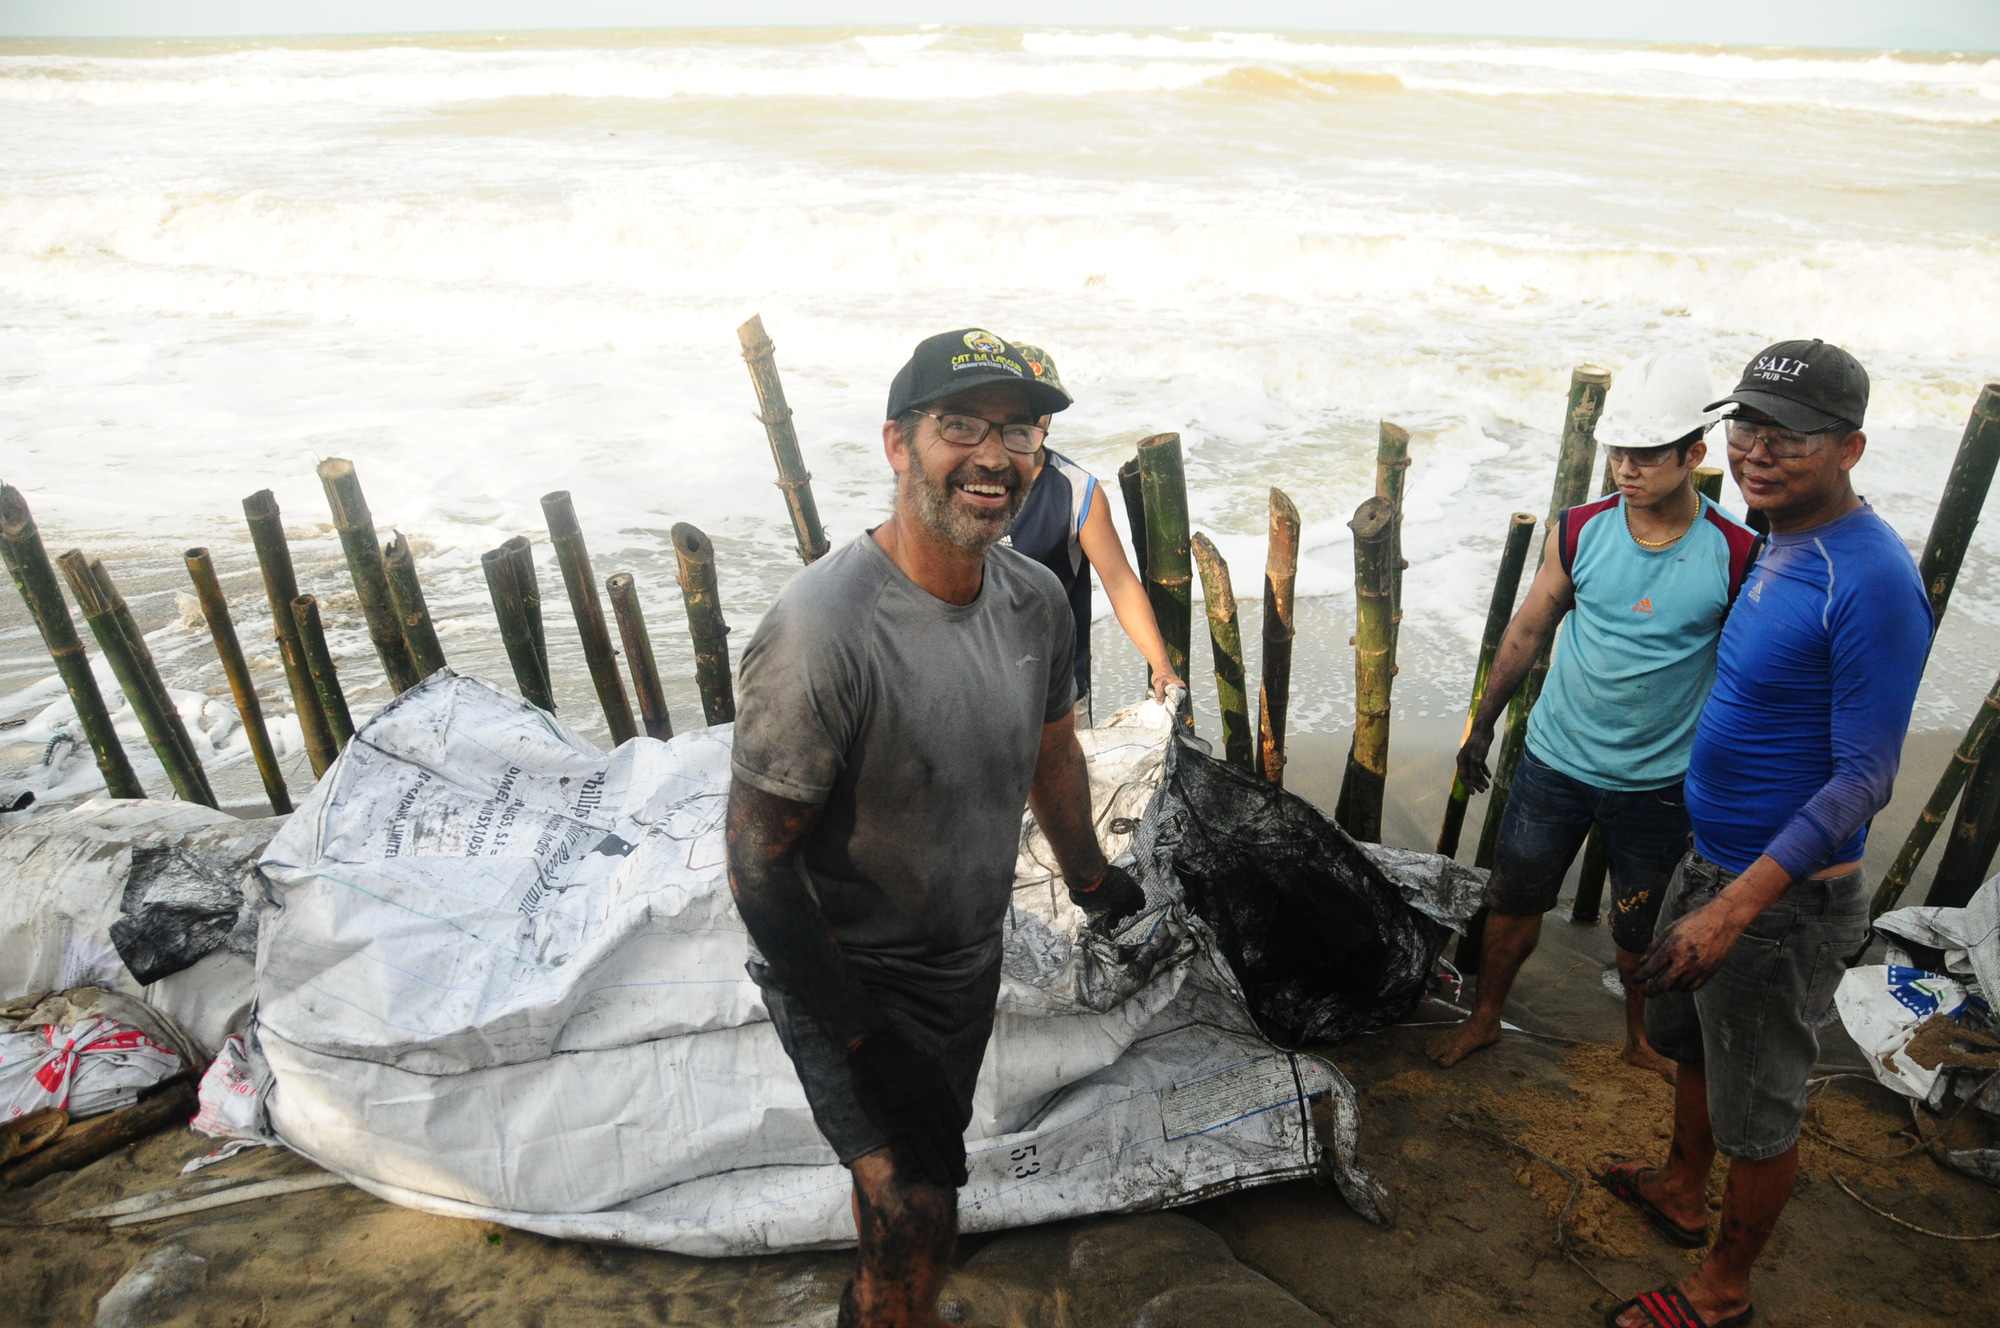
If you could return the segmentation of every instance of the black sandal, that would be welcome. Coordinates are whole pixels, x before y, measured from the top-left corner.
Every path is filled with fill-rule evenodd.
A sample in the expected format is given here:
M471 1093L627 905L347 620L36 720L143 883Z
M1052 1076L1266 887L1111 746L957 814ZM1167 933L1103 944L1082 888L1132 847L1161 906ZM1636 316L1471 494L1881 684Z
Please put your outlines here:
M1709 1227L1706 1221L1698 1230L1682 1226L1639 1192L1639 1178L1642 1173L1655 1170L1642 1159L1614 1157L1610 1166L1592 1177L1605 1189L1616 1197L1637 1207L1653 1226L1674 1245L1686 1249L1697 1249L1707 1245L1709 1238Z

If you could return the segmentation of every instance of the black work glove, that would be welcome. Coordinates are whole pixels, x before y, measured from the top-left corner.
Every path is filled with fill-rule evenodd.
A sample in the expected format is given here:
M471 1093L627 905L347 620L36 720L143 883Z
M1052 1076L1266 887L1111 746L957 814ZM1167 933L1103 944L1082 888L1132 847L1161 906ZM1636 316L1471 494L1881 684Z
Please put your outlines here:
M907 1180L924 1180L939 1186L954 1188L966 1184L967 1175L961 1106L936 1060L915 1048L892 1025L864 1039L847 1057L858 1098L870 1117L889 1135L897 1173Z
M1107 936L1115 936L1130 919L1146 907L1144 890L1126 869L1111 864L1095 885L1082 888L1070 884L1069 892L1072 902L1085 913L1087 922Z

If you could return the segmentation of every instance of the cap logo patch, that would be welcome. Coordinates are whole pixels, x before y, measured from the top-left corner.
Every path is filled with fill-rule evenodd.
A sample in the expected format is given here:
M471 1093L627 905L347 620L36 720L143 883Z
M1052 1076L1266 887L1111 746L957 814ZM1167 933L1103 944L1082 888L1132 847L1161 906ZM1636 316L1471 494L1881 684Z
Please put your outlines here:
M1004 343L988 331L974 330L966 333L963 338L965 345L973 351L988 354L996 354L1003 349Z
M1808 363L1787 357L1771 356L1758 356L1753 362L1745 377L1796 385L1800 375L1810 367Z

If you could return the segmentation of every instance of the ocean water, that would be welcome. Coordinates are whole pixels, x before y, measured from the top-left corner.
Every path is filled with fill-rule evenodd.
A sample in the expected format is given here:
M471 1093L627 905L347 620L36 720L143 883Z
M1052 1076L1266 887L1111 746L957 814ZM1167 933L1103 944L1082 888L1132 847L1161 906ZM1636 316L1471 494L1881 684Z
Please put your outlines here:
M1239 598L1260 593L1267 488L1282 485L1305 516L1294 726L1332 732L1352 722L1350 513L1371 490L1377 421L1412 431L1399 721L1459 715L1507 514L1546 511L1566 382L1582 362L1618 369L1662 346L1692 349L1724 392L1749 354L1777 338L1818 335L1855 351L1875 382L1859 486L1913 546L1920 543L1977 389L2000 368L2000 58L1233 33L928 29L531 34L242 42L0 43L0 477L25 491L53 553L76 544L106 559L239 800L256 789L206 632L187 611L184 548L212 548L273 713L289 711L239 506L257 488L277 492L305 587L326 597L335 650L358 712L387 701L313 474L318 457L354 459L381 529L408 533L452 663L507 678L477 556L516 532L536 540L564 718L603 735L537 505L554 488L573 493L598 570L637 574L679 725L700 722L667 530L687 520L713 536L737 647L798 563L733 329L758 312L772 334L824 520L837 543L878 521L891 494L878 431L888 379L923 334L973 324L1049 348L1077 397L1051 442L1108 480L1140 436L1175 429L1186 446L1194 521L1227 555ZM0 596L0 788L81 791L91 776L57 739L65 703L22 605ZM2000 520L1977 534L1919 706L1919 726L1957 728L1990 683L2000 618ZM1134 698L1142 674L1108 618L1097 625L1099 709ZM1196 626L1197 697L1213 698Z

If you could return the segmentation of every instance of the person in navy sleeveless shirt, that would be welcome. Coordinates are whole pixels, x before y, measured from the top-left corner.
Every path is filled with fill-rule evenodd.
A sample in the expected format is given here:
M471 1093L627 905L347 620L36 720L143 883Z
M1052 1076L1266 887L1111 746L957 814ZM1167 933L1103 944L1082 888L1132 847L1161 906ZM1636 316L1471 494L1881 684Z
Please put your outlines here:
M1599 1178L1682 1244L1699 1245L1708 1232L1707 1184L1716 1152L1730 1159L1719 1238L1693 1275L1622 1305L1613 1317L1619 1325L1746 1322L1752 1313L1749 1275L1793 1189L1807 1086L1840 975L1868 944L1870 890L1860 864L1870 819L1888 802L1934 625L1927 595L1903 541L1855 494L1850 473L1864 455L1868 376L1851 355L1820 340L1774 344L1751 361L1725 405L1729 463L1749 506L1770 518L1770 546L1747 582L1720 640L1717 680L1697 727L1685 788L1695 844L1662 909L1653 945L1635 977L1648 983L1647 1032L1654 1046L1678 1062L1673 1143L1664 1167L1621 1161Z
M1606 850L1612 889L1609 918L1620 973L1628 976L1639 967L1674 870L1685 854L1689 829L1681 788L1697 715L1713 681L1717 637L1757 545L1755 534L1715 508L1693 486L1693 471L1705 459L1711 385L1706 369L1685 351L1664 351L1621 372L1600 429L1618 492L1561 513L1529 595L1503 638L1486 692L1459 756L1459 776L1476 792L1488 784L1485 760L1496 724L1536 658L1561 628L1545 685L1531 712L1525 751L1509 789L1488 888L1473 1010L1461 1024L1430 1039L1425 1052L1444 1068L1500 1040L1502 1011L1513 981L1539 940L1543 914L1556 905L1563 879L1593 827ZM1671 1079L1674 1067L1646 1043L1643 992L1627 983L1625 1061Z
M1034 484L1008 532L1007 544L1053 571L1065 590L1075 623L1076 722L1088 728L1091 722L1091 675L1092 569L1101 581L1120 624L1149 665L1152 699L1163 700L1167 686L1185 686L1172 668L1146 591L1127 559L1096 478L1067 457L1045 446L1037 460ZM1054 362L1043 349L1015 342L1037 380L1062 388ZM1043 417L1041 427L1046 431L1051 418Z

